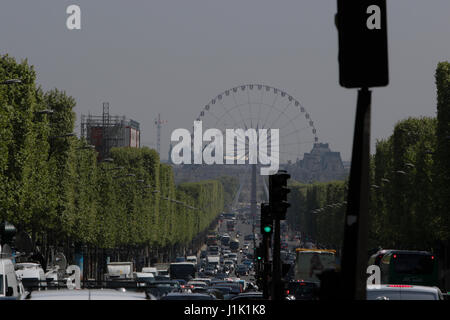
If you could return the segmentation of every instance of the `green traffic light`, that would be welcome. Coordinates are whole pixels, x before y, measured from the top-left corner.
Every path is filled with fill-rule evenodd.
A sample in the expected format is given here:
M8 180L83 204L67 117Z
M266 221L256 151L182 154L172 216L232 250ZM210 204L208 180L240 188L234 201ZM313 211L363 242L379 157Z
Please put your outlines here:
M271 227L270 226L266 226L265 225L264 230L266 233L270 233L271 231Z

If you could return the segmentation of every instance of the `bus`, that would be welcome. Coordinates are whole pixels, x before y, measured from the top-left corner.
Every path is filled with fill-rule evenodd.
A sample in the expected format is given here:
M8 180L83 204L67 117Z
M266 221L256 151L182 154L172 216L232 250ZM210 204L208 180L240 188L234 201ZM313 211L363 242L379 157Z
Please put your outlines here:
M183 279L187 281L191 280L191 279L195 278L196 274L196 268L194 264L195 263L185 262L177 262L175 263L171 263L169 267L169 271L170 279Z
M397 250L386 250L383 255L379 263L379 265L381 272L381 284L403 284L429 286L439 286L438 269L438 265L436 256L429 252L425 251Z
M304 280L302 281L320 282L318 276L324 269L329 268L336 268L336 261L335 250L314 249L296 248L296 256L295 265L294 269L295 273L294 279L299 281Z

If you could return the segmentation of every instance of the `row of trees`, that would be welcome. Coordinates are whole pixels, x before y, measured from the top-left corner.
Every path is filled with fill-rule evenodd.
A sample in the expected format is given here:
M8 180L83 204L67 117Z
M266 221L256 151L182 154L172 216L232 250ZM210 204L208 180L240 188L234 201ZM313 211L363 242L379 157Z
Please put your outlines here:
M46 92L35 84L36 74L26 61L19 63L7 55L0 58L0 79L21 79L22 84L0 85L0 219L10 221L20 230L28 232L41 247L81 244L97 248L142 247L164 249L175 246L187 246L200 233L209 227L223 209L226 195L222 183L215 180L175 185L172 167L161 163L157 152L148 148L113 148L110 153L112 161L97 162L97 152L89 147L85 141L76 137L73 133L75 125L75 99L56 89Z
M438 64L436 74L437 96L437 117L408 118L397 123L391 136L386 139L377 141L375 153L371 158L371 186L369 216L369 247L428 250L434 248L439 241L450 241L450 63L444 62ZM344 202L346 198L347 182L331 182L309 185L293 184L289 200L292 204L288 216L288 222L306 235L321 243L333 247L341 247L343 238L345 207ZM323 208L318 213L315 208Z
M300 231L304 240L312 240L320 244L329 248L340 248L343 238L343 233L345 210L346 191L347 185L345 181L334 181L333 182L306 184L301 184L297 182L293 182L289 187L291 191L288 195L288 202L292 204L287 213L287 221L289 225L294 227L294 230Z

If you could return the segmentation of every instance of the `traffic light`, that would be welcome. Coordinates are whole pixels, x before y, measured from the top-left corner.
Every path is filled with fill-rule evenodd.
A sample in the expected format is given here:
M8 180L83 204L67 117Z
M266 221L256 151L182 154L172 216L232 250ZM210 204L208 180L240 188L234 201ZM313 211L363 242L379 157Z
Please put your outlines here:
M257 246L259 247L256 247L256 256L257 262L258 262L262 261L263 257L263 251L261 246Z
M339 64L339 81L341 86L348 88L367 88L372 87L387 86L389 82L388 57L387 29L386 8L386 0L360 0L356 1L342 0L337 0L337 7L338 11L335 19L335 23L338 30L339 46L339 52L338 56Z
M270 211L270 205L266 203L262 203L261 206L261 225L260 223L261 229L261 234L264 235L271 235L273 232L273 218Z
M16 234L17 231L14 225L6 221L2 221L4 222L0 223L0 244L9 244L13 239Z
M287 181L291 176L284 170L279 170L276 174L269 176L269 193L270 211L276 216L273 218L277 218L280 220L286 219L286 212L290 205L287 201L287 194L291 191L287 186Z

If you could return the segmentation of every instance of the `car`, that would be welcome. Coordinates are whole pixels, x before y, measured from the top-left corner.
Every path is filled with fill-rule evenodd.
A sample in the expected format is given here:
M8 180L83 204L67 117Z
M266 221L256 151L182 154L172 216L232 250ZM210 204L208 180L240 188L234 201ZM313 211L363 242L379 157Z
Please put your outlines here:
M168 293L168 294L164 296L159 300L216 300L215 296L211 295L212 294L192 293Z
M246 265L248 268L249 269L253 268L253 261L248 259L244 259L246 260L242 260L242 264Z
M206 276L213 276L215 275L217 271L215 267L211 266L208 266L204 269L203 274Z
M201 281L191 281L193 280L190 281L186 284L192 288L192 289L200 287L200 288L204 288L208 286L209 285L205 282Z
M186 285L187 281L184 279L172 279L173 281L177 281L180 285L181 286Z
M285 292L286 296L293 296L297 300L318 300L319 288L319 284L318 282L298 280L294 280L287 283L287 287Z
M237 266L235 270L235 274L238 275L248 275L248 269L246 265L244 264L241 264L237 265Z
M153 273L147 272L135 272L134 275L136 281L141 282L141 285L145 285L145 283L151 283L155 281L155 277Z
M219 272L214 275L214 279L218 280L222 280L228 277L228 274L223 272Z
M216 299L220 300L224 300L224 294L221 290L212 288L205 288L206 293L210 294L211 295L215 296Z
M211 279L209 278L202 278L198 277L191 280L192 281L200 281L205 283L209 286L211 283Z
M441 291L438 287L422 286L415 285L395 284L383 284L379 285L367 285L367 300L445 300Z
M186 259L187 262L191 262L195 264L193 265L197 265L197 257L195 256L187 256Z
M157 300L155 296L144 292L128 291L122 288L120 289L81 289L77 290L65 289L53 290L33 291L28 294L25 299L28 300Z
M248 292L244 293L241 293L231 298L230 300L234 301L253 300L264 300L262 292Z
M247 234L249 235L245 235L244 238L245 241L250 241L254 239L254 235L252 234Z
M232 269L234 269L234 262L235 264L234 260L230 259L225 259L223 264L225 265L223 266L226 266Z
M170 280L166 281L156 281L148 284L146 290L148 293L158 298L171 292L181 292L182 290L181 286L178 281L173 280Z
M229 259L233 260L235 264L237 264L238 256L236 253L230 253L228 256Z
M17 277L22 280L21 281L26 290L28 288L34 289L39 288L46 287L46 280L44 271L40 264L36 263L16 263L14 266Z
M187 258L183 257L179 256L181 257L176 257L175 262L184 262L187 260L185 259Z

